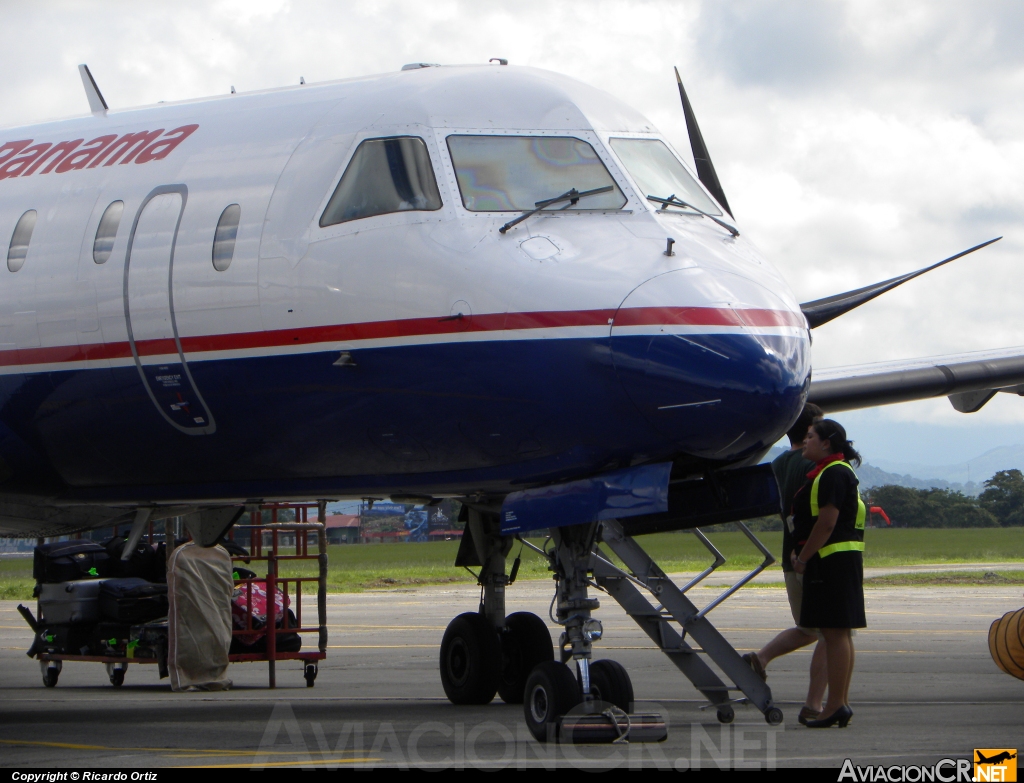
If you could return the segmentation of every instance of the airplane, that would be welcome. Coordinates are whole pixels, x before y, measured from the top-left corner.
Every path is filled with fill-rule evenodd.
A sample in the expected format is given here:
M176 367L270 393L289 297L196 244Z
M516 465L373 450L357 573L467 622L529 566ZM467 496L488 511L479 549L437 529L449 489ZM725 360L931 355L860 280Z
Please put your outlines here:
M741 231L719 182L681 79L675 73L696 167L693 171L649 120L621 101L578 80L497 59L486 65L446 66L415 62L394 73L120 110L110 110L88 68L80 65L90 115L4 130L0 136L0 243L9 238L0 288L0 533L34 538L129 523L136 542L146 522L183 515L195 541L214 546L250 504L271 500L378 498L426 504L448 496L461 500L467 530L455 564L480 569L481 607L451 621L439 655L442 684L454 703L523 702L528 726L539 739L578 703L597 697L627 709L633 690L621 665L589 659L603 632L589 591L598 586L618 601L728 722L733 717L731 691L685 640L694 640L772 724L783 720L769 690L709 621L645 554L634 537L657 530L692 529L719 559L699 527L778 511L777 487L760 461L811 399L829 412L946 395L960 412L978 411L997 391L1024 391L1024 349L811 373L811 331L928 270L989 244L875 285L801 305L779 272ZM548 629L532 612L506 616L507 558L517 537L550 530L544 551L557 582L550 618L563 627L557 662ZM612 548L629 569L615 567L601 547Z
M1008 760L1016 758L1017 754L1006 751L1003 751L989 758L983 755L980 751L976 751L976 764L990 764L995 765Z

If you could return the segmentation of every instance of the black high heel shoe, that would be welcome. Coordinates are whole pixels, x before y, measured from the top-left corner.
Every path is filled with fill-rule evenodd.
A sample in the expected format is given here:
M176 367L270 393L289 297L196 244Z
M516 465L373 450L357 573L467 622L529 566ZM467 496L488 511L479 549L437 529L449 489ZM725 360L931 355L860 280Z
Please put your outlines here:
M820 715L820 711L816 711L805 705L801 709L798 716L798 722L801 724L806 726L809 721L818 719Z
M836 711L829 717L817 720L808 720L805 725L809 728L827 728L837 724L841 728L845 728L848 724L853 715L852 709L845 705Z

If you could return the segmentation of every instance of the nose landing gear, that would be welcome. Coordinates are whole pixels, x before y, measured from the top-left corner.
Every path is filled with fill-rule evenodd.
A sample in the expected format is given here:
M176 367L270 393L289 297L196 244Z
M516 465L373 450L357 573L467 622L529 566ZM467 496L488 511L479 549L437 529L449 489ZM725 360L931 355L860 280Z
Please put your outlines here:
M634 701L632 684L624 666L612 660L592 661L593 643L603 637L602 625L591 613L600 607L598 599L588 596L588 587L597 585L589 578L600 524L595 524L565 526L551 530L553 546L546 554L556 580L553 620L564 628L560 638L561 662L544 663L533 670L526 684L524 714L529 729L537 741L590 742L660 741L667 737L667 729L660 715L631 713ZM576 678L567 664L571 659L576 665Z

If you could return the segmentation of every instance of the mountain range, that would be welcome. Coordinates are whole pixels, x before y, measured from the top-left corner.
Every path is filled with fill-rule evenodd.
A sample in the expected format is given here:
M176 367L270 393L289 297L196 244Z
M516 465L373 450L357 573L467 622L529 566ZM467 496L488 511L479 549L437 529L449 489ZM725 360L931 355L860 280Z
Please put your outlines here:
M896 485L919 489L939 488L958 491L968 495L977 495L984 490L984 482L999 471L1013 469L1024 470L1024 444L997 447L961 463L950 465L931 465L904 462L885 458L875 458L871 463L866 462L856 470L864 488L886 485ZM774 447L766 458L768 462L782 452L781 447Z

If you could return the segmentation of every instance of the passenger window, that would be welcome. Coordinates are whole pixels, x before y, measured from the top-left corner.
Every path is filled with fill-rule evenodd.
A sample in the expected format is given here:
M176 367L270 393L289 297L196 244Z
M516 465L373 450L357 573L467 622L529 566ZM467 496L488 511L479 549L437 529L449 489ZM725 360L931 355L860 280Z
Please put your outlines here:
M673 195L712 215L722 215L721 210L705 193L663 142L656 139L612 138L610 145L645 196L651 196L666 199Z
M371 216L411 210L431 211L440 209L442 204L426 145L419 137L396 137L383 139L369 139L362 142L356 150L318 224L324 227Z
M7 265L10 272L18 272L24 265L30 240L36 223L37 214L36 210L29 210L23 214L16 225L11 240L7 257Z
M93 256L95 264L103 264L108 260L111 254L124 208L124 202L119 200L111 203L105 210L100 220L94 241Z
M565 209L621 209L627 201L590 143L571 137L490 136L452 135L447 141L464 205L469 211L522 211L534 209L538 202L559 196L574 188L579 192L611 186L611 191L585 197Z
M216 228L212 252L212 261L214 269L221 272L227 270L232 260L240 217L240 206L235 203L225 208L221 215Z

